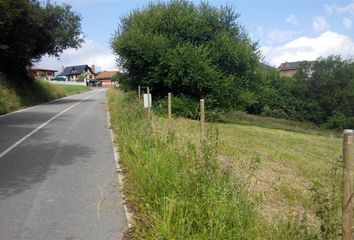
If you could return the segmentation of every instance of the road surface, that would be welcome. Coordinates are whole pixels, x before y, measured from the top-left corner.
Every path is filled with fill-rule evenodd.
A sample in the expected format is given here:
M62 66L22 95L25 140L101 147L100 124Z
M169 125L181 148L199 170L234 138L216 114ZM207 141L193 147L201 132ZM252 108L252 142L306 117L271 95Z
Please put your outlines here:
M124 231L128 228L115 169L114 155L107 122L105 99L106 91L100 89L69 97L11 114L0 116L0 240L82 240L90 240L121 239Z

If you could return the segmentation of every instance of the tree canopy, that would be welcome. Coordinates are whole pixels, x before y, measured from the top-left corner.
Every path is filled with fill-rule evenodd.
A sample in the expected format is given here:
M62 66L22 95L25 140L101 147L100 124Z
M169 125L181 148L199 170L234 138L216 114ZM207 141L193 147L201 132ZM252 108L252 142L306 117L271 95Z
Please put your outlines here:
M44 4L36 0L0 0L0 7L0 71L7 73L12 73L16 71L22 71L34 61L38 60L45 54L58 57L66 48L76 48L80 46L83 41L81 29L81 17L76 13L71 10L71 6L65 4L61 6L48 2Z
M266 78L270 81L264 81L264 91L260 92L260 99L258 109L260 109L259 113L266 116L279 117L295 120L306 121L310 121L328 128L335 128L339 129L348 128L354 128L354 62L350 59L344 60L337 56L330 56L326 58L321 58L316 61L303 63L298 71L293 78L281 77L277 74Z
M166 3L161 2L152 4L140 10L136 10L121 19L121 23L111 44L114 51L118 57L118 63L127 72L120 75L120 84L127 88L135 88L139 85L152 87L154 96L165 96L167 92L172 91L174 95L182 95L194 99L205 98L212 105L216 107L230 108L234 107L245 108L254 98L259 83L256 70L259 60L259 56L256 44L251 42L243 27L238 21L239 16L231 6L216 8L204 3L197 5L191 2L183 0L173 0Z
M209 107L224 111L230 109L243 110L249 113L302 121L310 121L329 128L337 128L354 127L354 64L352 60L343 60L337 56L333 56L302 64L301 68L293 78L281 77L277 71L266 69L259 64L261 58L256 43L251 42L244 28L238 21L239 16L232 7L228 6L219 8L212 7L206 3L195 4L186 0L172 0L168 2L160 2L151 4L144 8L132 12L121 19L120 25L111 43L112 49L116 53L119 64L126 72L119 75L119 81L122 87L129 89L136 89L138 85L151 87L154 97L165 97L169 91L177 98L174 105L179 105L178 111L184 116L192 116L198 99L205 98ZM160 101L161 107L165 101Z

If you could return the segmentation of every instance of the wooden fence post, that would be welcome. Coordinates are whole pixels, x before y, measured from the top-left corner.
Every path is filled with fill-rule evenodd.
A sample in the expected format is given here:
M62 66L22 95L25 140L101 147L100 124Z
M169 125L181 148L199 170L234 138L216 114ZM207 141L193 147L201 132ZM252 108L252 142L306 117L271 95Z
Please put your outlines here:
M149 98L150 93L150 89L151 88L147 87L147 96L148 110L148 118L151 119L151 112L150 103L151 105L150 100L150 96Z
M342 240L352 240L352 229L353 207L352 199L353 195L352 175L354 156L353 146L354 136L354 130L345 129L343 136L343 172L344 170L343 179L344 177L343 185L344 183L343 190L342 215Z
M170 127L171 127L172 115L172 106L171 93L168 93L168 119Z
M200 140L202 144L203 145L204 145L205 137L205 110L204 99L200 99Z
M138 98L140 102L141 99L141 88L139 84L138 89Z

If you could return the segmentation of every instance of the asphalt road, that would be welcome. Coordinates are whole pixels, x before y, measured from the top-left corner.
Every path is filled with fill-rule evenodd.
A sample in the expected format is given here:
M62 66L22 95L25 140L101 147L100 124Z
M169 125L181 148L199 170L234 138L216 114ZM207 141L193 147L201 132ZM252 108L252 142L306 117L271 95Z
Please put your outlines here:
M121 239L124 232L127 228L127 223L122 202L122 197L119 191L111 139L107 125L107 117L105 109L105 90L94 90L89 92L73 96L8 115L0 116L0 240L58 240L90 240Z

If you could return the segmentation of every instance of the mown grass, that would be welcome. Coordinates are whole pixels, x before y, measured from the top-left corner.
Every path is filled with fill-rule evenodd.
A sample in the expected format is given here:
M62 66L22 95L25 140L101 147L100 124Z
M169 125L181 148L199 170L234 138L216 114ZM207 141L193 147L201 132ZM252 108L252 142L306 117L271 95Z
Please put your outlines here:
M58 86L62 87L66 95L69 95L81 93L91 90L88 87L84 86L67 85L60 85Z
M315 193L311 188L316 185L315 191L319 190L327 193L322 197L334 196L330 204L337 205L340 200L341 177L340 172L333 173L333 169L340 167L342 139L330 133L326 135L325 131L318 135L318 131L306 133L274 129L269 126L263 127L249 125L229 124L217 124L219 135L219 163L232 170L235 181L242 181L248 178L249 174L253 171L248 190L252 198L258 201L258 212L270 223L274 223L278 220L286 221L300 215L306 215L309 226L317 227L322 223L316 214L322 206L317 206ZM176 119L174 123L177 129L185 129L178 134L191 138L196 142L199 131L198 123L192 120ZM338 224L340 215L335 215L333 220ZM254 168L255 158L258 162L255 170ZM335 183L336 189L331 188Z
M59 98L70 95L84 92L90 90L90 89L84 86L60 85L56 85L48 83L49 82L39 80L33 81L26 79L20 84L12 84L6 83L6 80L4 76L0 74L0 114L7 113L21 108L30 106L53 100Z
M322 128L310 122L301 122L277 118L259 116L245 113L245 112L234 111L230 111L222 114L220 117L219 121L225 123L229 123L241 125L247 125L258 126L264 128L276 129L309 134L323 135L327 136L329 135L340 136L341 133L335 130L331 130Z
M309 134L250 125L226 124L209 124L208 138L206 146L202 152L199 142L199 125L196 121L179 118L173 121L173 130L169 128L167 118L154 116L152 121L148 120L145 112L137 101L134 94L125 95L112 89L109 94L109 102L112 125L116 134L126 178L124 188L131 208L134 212L135 230L130 237L134 239L336 239L339 235L338 223L339 219L338 207L340 182L338 176L330 174L335 161L341 153L341 142L339 138L325 132L318 134L317 129Z

